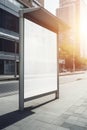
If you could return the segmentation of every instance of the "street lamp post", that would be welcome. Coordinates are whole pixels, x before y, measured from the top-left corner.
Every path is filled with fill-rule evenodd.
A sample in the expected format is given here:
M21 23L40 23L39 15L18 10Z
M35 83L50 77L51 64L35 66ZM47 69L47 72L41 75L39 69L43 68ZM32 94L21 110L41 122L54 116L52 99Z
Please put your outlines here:
M73 64L72 62L73 66L73 73L75 70L75 48L74 39L73 41L73 58L72 56L73 60L72 58Z
M70 38L72 42L72 70L74 73L75 69L75 41L73 37L70 37Z
M18 76L17 75L17 65L16 60L17 48L17 43L15 41L15 68L14 77Z
M73 73L75 70L75 58L74 49L73 52Z

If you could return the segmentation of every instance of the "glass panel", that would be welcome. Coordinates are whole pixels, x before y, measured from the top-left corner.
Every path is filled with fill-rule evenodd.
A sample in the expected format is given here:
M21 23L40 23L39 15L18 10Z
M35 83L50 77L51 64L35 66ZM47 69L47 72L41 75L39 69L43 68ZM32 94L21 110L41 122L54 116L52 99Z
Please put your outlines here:
M25 32L24 49L24 98L31 97L36 95L41 94L52 91L57 90L57 56L56 39L56 34L36 24L29 21L25 20Z
M7 0L16 6L20 8L23 8L25 6L23 5L16 0Z
M6 29L7 29L11 31L13 31L19 33L19 18L13 15L8 12L4 11L5 10L0 9L0 20L1 18L0 23L0 27Z
M15 42L14 42L7 40L1 38L0 41L0 51L9 52L15 53Z

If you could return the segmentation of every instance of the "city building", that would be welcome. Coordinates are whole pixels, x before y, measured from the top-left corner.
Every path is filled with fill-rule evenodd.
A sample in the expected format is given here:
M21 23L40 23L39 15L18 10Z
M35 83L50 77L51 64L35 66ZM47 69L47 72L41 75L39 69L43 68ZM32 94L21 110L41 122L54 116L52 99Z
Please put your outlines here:
M82 3L80 2L83 0L77 0L79 1L75 0L62 0L58 1L60 2L60 7L58 13L59 11L58 16L64 20L64 21L70 25L71 29L70 31L69 29L70 36L70 40L71 38L72 42L74 42L76 47L78 47L76 49L79 54L80 52L80 43L79 45L80 39L79 40L80 36L79 38L80 31L79 33L80 25L80 15Z
M15 77L17 73L18 75L18 70L19 58L19 54L18 56L19 50L19 24L18 11L19 9L22 5L17 2L18 1L12 0L2 0L4 1L0 1L0 75L6 74L4 75L11 74L15 74Z
M9 74L14 75L16 76L19 72L19 12L18 14L19 10L20 9L26 7L24 8L31 6L32 3L34 4L32 5L37 6L40 4L42 4L44 7L44 0L33 1L33 2L32 1L22 0L1 0L0 3L0 75L7 75Z
M71 29L66 32L65 33L65 34L67 37L70 45L71 43L73 47L73 51L72 52L73 54L71 58L72 60L72 69L75 70L77 66L76 67L76 62L75 58L77 57L80 58L81 56L82 49L81 44L82 46L83 42L84 37L83 39L82 34L81 25L83 29L84 24L85 25L85 26L84 29L86 26L86 24L85 24L84 23L86 19L85 17L86 17L87 10L87 6L84 0L59 0L59 8L57 10L57 16L68 24L70 25ZM60 34L59 39L60 42L59 43L61 44L63 40L63 34ZM84 21L82 24L82 20ZM85 41L86 43L87 41L87 40ZM85 16L84 18L82 17ZM85 38L86 40L86 37Z
M44 6L44 0L36 0L43 6Z
M12 75L17 76L15 75L19 74L19 9L30 7L44 6L44 0L1 0L0 3L0 19L1 17L0 24L0 75Z

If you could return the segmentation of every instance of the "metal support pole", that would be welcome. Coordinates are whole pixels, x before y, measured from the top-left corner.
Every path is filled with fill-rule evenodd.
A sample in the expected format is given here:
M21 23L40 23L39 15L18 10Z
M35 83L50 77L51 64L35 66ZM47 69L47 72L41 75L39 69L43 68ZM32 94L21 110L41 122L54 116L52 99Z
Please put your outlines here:
M15 41L15 68L14 77L17 77L17 66L16 59L17 47L17 43Z
M73 55L73 73L75 70L75 59Z
M22 11L19 11L19 16L20 14L19 21L19 110L21 110L21 112L24 108L24 20Z
M57 33L57 89L57 90L55 98L58 99L59 97L59 48L58 43L59 39L58 38L59 38Z
M73 73L75 70L75 46L73 42L73 60L72 58L73 62Z
M74 34L72 38L73 44L73 60L72 58L73 62L72 64L73 66L73 73L75 70L75 46L76 38ZM73 2L73 10L74 18L76 13L77 15L75 4ZM72 21L73 19L72 23L73 21L74 26L78 26L76 24L78 23L76 21L73 17ZM76 32L76 28L73 33L77 34L74 32Z

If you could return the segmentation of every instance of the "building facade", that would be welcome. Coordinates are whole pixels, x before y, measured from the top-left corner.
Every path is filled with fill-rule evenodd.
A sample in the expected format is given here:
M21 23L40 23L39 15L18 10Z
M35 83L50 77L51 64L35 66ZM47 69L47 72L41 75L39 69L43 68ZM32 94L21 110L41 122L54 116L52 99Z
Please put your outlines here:
M87 9L86 4L84 1L80 0L59 0L59 8L57 10L57 16L68 24L69 24L71 29L66 32L65 31L65 35L69 38L68 39L69 44L72 44L74 49L72 50L74 50L72 57L72 68L75 70L76 59L74 58L76 57L80 58L81 56L81 44L83 44L83 40L82 40L83 38L81 32L81 23L82 25L81 20L83 19L81 14L82 14L83 11L85 16L86 16L85 14L87 13ZM62 43L63 39L63 35L60 35L59 38L60 44ZM85 21L85 17L84 20L82 21ZM86 28L86 25L85 26Z
M36 0L43 6L44 6L44 0Z
M25 2L24 3L28 2L29 4L29 5L25 4L24 5L23 2L19 2L18 0L1 0L0 3L0 75L7 75L9 74L14 75L16 76L19 72L19 66L18 68L19 64L19 12L18 14L19 10L19 9L29 7L30 5L30 4L28 1L23 1ZM36 2L40 2L40 4L44 5L44 1L43 0L39 0L32 3L34 4L35 6ZM24 0L20 0L22 1Z
M77 45L77 50L79 54L80 52L80 51L79 44L80 46L79 42L80 42L78 38L79 36L79 30L80 26L79 28L80 23L79 25L80 21L80 8L81 4L80 0L76 1L78 0L60 0L60 6L58 7L60 7L57 12L57 15L67 23L70 25L71 29L69 30L70 36L72 41L75 42L76 47Z
M6 0L2 0L4 1L0 1L0 73L1 75L6 74L6 75L9 74L15 74L15 76L18 72L19 56L19 24L18 11L19 9L22 5L17 2L18 1Z

